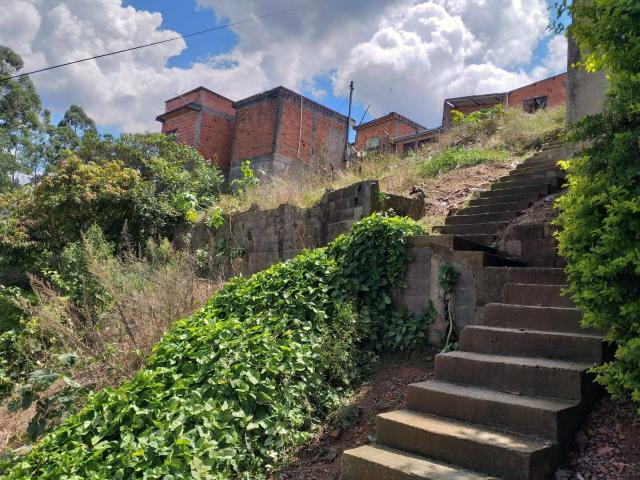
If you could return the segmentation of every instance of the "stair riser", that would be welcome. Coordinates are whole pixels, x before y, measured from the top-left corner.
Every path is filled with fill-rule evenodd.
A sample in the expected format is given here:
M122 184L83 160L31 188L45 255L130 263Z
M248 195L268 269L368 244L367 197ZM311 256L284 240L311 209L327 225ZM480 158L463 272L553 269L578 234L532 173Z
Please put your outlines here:
M498 180L499 183L504 181L517 180L540 177L545 178L563 178L567 175L557 167L553 168L546 167L530 167L522 169L518 171L513 171Z
M548 184L557 189L565 182L556 177L537 176L529 178L508 180L493 183L491 186L491 190L495 190L502 189L522 187L538 184Z
M535 192L533 193L515 194L489 198L475 198L469 201L468 207L483 206L488 206L500 204L522 202L527 202L532 203L537 201L543 196L539 193Z
M603 360L604 346L601 340L588 337L565 335L555 335L545 332L523 331L519 330L507 331L500 331L477 328L466 328L461 332L460 345L460 350L470 352L497 355L517 356L572 361L584 363L599 363Z
M481 322L482 325L506 328L549 331L573 333L594 333L586 329L583 329L580 323L581 317L579 311L571 309L561 308L546 309L544 313L535 308L516 307L518 306L499 304L489 304L484 307L483 316Z
M473 224L467 225L447 225L435 227L436 231L445 234L454 234L458 235L473 234L495 234L504 228L507 224L507 221L502 223Z
M503 189L491 190L480 192L480 198L489 198L502 197L514 195L531 194L536 194L547 195L553 191L553 186L546 184L541 185L536 185Z
M537 306L575 308L575 304L568 295L562 295L562 292L565 287L560 285L542 285L506 284L503 290L503 303L508 304Z
M485 443L481 444L465 439L445 434L440 434L411 427L403 423L397 423L381 417L376 417L376 423L379 443L392 448L410 452L447 463L454 463L461 467L492 475L496 475L509 480L545 480L549 461L555 455L552 447L532 454L515 451L495 445Z
M579 413L577 407L568 408L557 412L521 405L467 397L423 388L416 385L409 385L407 392L407 405L409 409L429 414L493 428L503 429L522 434L535 436L553 441L561 441L562 431L575 425L575 418Z
M566 276L564 270L560 268L523 268L519 269L512 269L504 270L494 269L483 272L487 277L493 277L503 285L511 283L540 284L554 284L558 285L566 283Z
M354 456L349 455L348 451L344 453L340 480L371 480L375 479L396 480L422 480L425 478L407 472L403 472L395 468Z
M467 207L462 209L457 212L457 215L477 215L490 213L511 212L517 211L518 212L525 210L531 206L532 202L519 202L515 203L511 203L472 207Z
M484 214L474 215L462 215L459 213L455 215L447 217L445 220L446 225L472 224L502 222L509 222L518 216L519 212L517 211L508 211L502 212Z
M571 400L580 400L591 384L585 372L580 372L562 368L552 368L527 366L496 362L480 361L443 355L437 355L435 365L435 379L466 385L473 385L505 392L534 396L544 396L560 398Z
M548 169L550 170L555 169L559 169L558 160L552 159L542 159L538 160L528 160L524 162L517 165L513 172L515 174L523 173L525 171L537 168L540 169Z

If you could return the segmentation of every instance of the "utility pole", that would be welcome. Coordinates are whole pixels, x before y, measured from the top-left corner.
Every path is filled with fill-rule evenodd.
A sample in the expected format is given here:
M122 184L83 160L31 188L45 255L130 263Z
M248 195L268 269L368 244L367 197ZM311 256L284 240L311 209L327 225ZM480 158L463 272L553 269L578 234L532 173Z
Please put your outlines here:
M352 104L354 88L354 83L352 80L350 83L350 94L349 98L348 117L348 122L347 124L346 135L344 153L344 162L347 163L349 158L349 138L351 123Z

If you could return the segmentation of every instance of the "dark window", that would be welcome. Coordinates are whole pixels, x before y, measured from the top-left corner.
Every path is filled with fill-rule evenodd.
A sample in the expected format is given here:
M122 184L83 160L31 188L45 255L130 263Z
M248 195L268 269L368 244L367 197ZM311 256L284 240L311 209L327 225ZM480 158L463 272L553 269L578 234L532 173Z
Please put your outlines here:
M524 100L523 103L523 108L525 112L529 113L533 113L540 109L545 109L547 106L547 96L542 96L540 97L536 97Z
M177 129L176 129L166 132L166 135L169 136L174 136L172 137L177 138Z

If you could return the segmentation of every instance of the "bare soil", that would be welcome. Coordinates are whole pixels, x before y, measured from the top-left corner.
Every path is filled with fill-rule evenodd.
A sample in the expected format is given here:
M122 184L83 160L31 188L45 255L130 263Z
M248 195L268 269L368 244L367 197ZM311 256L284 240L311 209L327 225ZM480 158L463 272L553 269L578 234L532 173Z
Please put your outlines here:
M273 480L338 480L340 476L342 453L346 450L371 442L375 439L375 426L374 421L377 414L406 407L405 393L407 385L432 378L434 351L397 354L382 358L371 379L355 396L351 402L337 412L334 419L320 431L314 440L293 455L289 463L283 468L271 474L269 478Z
M516 163L495 162L482 164L472 167L456 169L439 175L431 179L422 180L417 186L425 192L427 207L426 215L434 216L445 216L461 208L469 199L473 193L486 190L493 181L507 174L516 167Z
M555 480L640 480L640 416L636 407L629 403L617 402L605 396L598 403L589 415L581 430L576 435L574 445L564 461L555 473Z

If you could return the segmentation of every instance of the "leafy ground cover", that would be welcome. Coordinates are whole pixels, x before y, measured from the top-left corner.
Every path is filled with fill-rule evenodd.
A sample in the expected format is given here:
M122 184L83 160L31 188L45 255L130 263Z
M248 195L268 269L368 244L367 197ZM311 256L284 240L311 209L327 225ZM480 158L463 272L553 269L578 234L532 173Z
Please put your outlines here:
M426 178L433 177L440 173L444 173L457 168L464 168L490 162L503 162L509 160L510 156L508 150L498 150L483 148L465 148L449 147L439 152L431 158L429 162L424 162L421 167L421 172Z
M392 313L390 289L398 285L408 259L407 237L422 231L418 225L406 219L375 215L356 224L351 234L339 238L326 248L308 252L253 276L232 280L197 313L176 323L155 348L146 365L129 383L91 395L85 407L40 441L28 455L6 462L1 478L82 479L112 478L116 479L261 478L292 449L311 437L314 426L332 410L376 352L418 347L423 343L429 315L418 318L405 313Z

